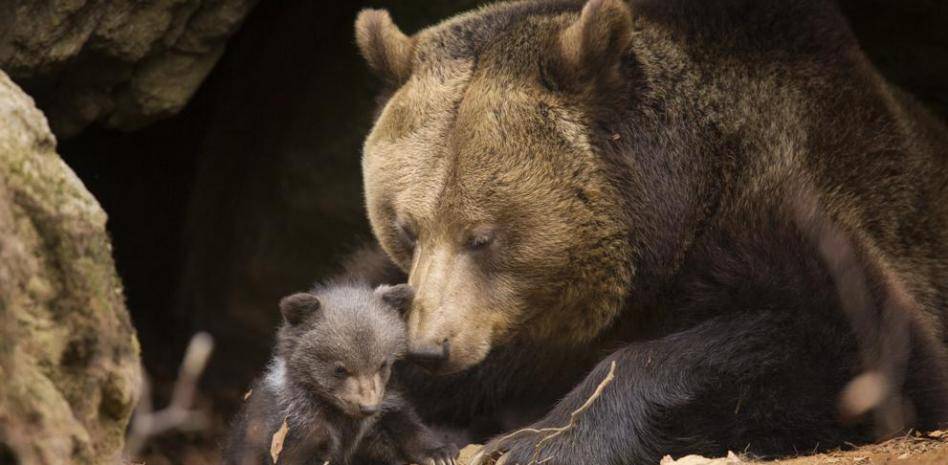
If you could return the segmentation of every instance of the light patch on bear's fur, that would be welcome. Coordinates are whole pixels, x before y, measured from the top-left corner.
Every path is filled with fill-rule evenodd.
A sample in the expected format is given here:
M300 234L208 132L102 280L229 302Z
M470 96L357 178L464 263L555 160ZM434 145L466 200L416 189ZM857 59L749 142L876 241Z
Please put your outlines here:
M412 204L421 209L433 210L438 199L437 193L447 177L447 154L449 147L432 141L443 141L455 119L455 108L462 99L473 69L473 62L466 59L446 59L438 63L435 69L419 67L404 86L386 104L376 124L365 143L362 163L365 195L370 223L376 232L388 231L398 212L382 208L385 203ZM394 251L386 247L390 241L380 240L384 249L394 256ZM417 160L427 160L426 166L420 166ZM393 193L398 193L400 198L388 198Z
M284 359L280 357L275 357L268 367L264 380L266 386L273 392L279 392L283 391L286 384L286 363Z
M578 112L563 108L558 109L551 109L556 130L560 134L576 149L577 153L590 153L592 150L587 131L582 122L582 117Z

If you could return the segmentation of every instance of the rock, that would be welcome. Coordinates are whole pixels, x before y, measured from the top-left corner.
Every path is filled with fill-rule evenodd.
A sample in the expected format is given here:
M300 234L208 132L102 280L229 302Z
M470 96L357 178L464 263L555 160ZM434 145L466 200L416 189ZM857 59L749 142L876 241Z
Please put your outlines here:
M122 289L114 267L109 240L105 229L106 215L85 187L55 152L56 142L44 117L31 100L4 73L0 71L0 463L32 464L114 464L120 453L126 425L138 397L140 374L138 343L124 304Z
M175 114L187 103L222 54L226 43L258 0L10 0L0 5L0 68L6 71L32 95L49 117L54 132L61 137L75 135L94 120L118 129L135 129L155 120Z

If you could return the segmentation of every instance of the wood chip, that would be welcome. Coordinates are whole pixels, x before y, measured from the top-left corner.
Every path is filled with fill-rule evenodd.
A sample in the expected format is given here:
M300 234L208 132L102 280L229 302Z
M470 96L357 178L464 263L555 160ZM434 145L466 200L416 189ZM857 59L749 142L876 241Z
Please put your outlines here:
M272 437L270 451L272 462L276 464L283 449L285 438L289 430L287 422L285 418L280 428L276 431Z

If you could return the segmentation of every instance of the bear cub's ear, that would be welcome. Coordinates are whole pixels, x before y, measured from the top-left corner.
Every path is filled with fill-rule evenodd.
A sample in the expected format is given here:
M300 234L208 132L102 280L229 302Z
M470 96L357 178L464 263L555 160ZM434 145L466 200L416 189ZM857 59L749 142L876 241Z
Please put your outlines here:
M395 309L401 314L406 313L410 307L414 297L414 290L407 284L402 284L398 285L381 285L376 288L375 293L381 300Z
M405 35L393 22L388 12L381 9L364 9L358 14L355 24L355 32L358 48L372 70L390 85L396 86L406 82L411 72L411 64L414 42L411 38Z
M303 322L306 318L319 310L321 303L315 295L308 293L297 293L283 298L280 302L279 306L284 319L290 326L295 326Z

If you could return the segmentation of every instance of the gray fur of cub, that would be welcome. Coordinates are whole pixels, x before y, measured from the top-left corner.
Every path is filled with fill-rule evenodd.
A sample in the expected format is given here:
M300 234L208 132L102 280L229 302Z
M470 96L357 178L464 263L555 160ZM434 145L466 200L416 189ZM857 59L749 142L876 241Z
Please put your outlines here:
M286 297L279 304L284 321L278 332L274 356L264 375L254 383L252 390L234 424L224 452L224 464L229 465L272 465L271 448L273 437L286 421L288 429L276 465L317 464L354 464L453 463L458 449L438 440L420 420L409 404L393 389L387 389L392 365L405 351L405 326L400 314L411 304L412 292L407 285L381 286L374 290L362 283L335 283Z

